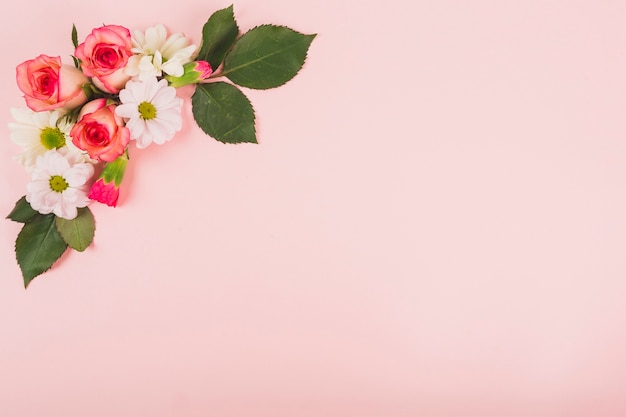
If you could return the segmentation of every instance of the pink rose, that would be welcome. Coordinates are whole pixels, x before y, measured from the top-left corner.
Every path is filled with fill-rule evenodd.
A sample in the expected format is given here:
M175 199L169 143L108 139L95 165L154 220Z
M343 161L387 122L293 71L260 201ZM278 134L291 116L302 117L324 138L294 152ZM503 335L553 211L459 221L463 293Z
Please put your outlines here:
M111 93L117 93L131 77L124 72L129 57L133 55L131 48L131 39L130 30L121 26L109 25L93 29L90 35L86 37L85 41L76 48L75 55L80 61L83 72L86 76L91 77L95 85L102 90Z
M86 102L87 98L81 87L88 83L88 79L84 76L80 70L70 65L62 64L60 57L50 57L43 54L34 59L26 61L16 67L16 76L18 88L23 92L28 107L32 110L38 112L60 108L68 110L77 107Z
M119 156L123 154L130 140L130 130L124 126L123 119L115 114L116 105L112 104L107 104L107 99L101 98L92 101L84 105L80 113L78 122L73 126L70 132L72 139L72 143L81 149L87 152L91 158L101 161L109 162L114 160Z
M109 206L116 207L119 196L119 189L114 182L105 183L104 179L100 178L93 184L88 195L88 198L105 204Z

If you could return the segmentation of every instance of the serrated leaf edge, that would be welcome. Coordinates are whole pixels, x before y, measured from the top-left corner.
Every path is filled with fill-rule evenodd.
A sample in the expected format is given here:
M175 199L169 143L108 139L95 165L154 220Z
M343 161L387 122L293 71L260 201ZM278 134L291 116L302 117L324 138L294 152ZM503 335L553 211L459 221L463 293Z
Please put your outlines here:
M250 106L252 110L252 120L254 127L254 141L243 140L236 142L229 142L216 138L212 136L201 127L197 120L195 120L195 114L194 119L196 123L201 129L204 132L215 140L221 143L228 145L237 145L243 143L251 143L258 144L258 141L256 129L256 112L253 105L247 96L240 90L239 90L246 99ZM212 101L219 105L219 100L214 100ZM239 86L233 83L232 86L238 88ZM223 81L219 81L215 83L226 83ZM204 90L207 95L209 93ZM198 88L194 91L197 92ZM229 132L233 130L232 128ZM192 112L193 114L193 107Z
M31 222L39 213L30 207L33 212L32 216L26 221L17 220L10 216L14 213L17 208L18 204L22 202L23 201L30 206L30 202L29 204L27 200L26 202L26 196L22 196L15 204L13 210L12 208L11 212L4 218L18 223L26 224Z
M79 252L84 252L91 244L95 235L95 231L96 227L95 219L91 211L88 207L84 207L90 214L93 221L94 229L94 233L91 237L88 244L83 248L79 247L75 247L70 244L59 228L58 224L60 217L55 217L55 227L57 231L65 243L71 248ZM75 228L76 222L69 221Z
M21 271L24 280L24 284L25 288L37 277L43 274L48 271L54 266L67 250L68 247L67 242L64 241L62 237L61 238L65 244L65 248L55 260L44 270L33 276L29 279L24 275L24 271L17 255L17 243L24 227L25 227L31 223L26 223L28 224L24 224L17 237L14 246L14 251L16 256L16 260ZM46 235L47 237L50 232L53 228L57 234L59 230L56 230L56 218L52 223L52 227L48 228ZM26 280L28 279L28 283Z
M222 72L219 76L224 76L238 86L255 90L267 90L283 86L293 79L302 71L307 62L309 50L313 40L317 37L317 33L313 34L306 34L299 32L288 26L284 25L265 24L261 24L250 29L239 37L225 56L223 62L225 63L229 53L234 49L237 41L250 32L256 29L264 27L273 27L284 28L311 39L304 56L303 62L299 69L293 74L293 76L281 83L270 87L261 88L257 88L240 85L228 78L228 74L244 66L240 66ZM261 61L258 59L255 61L251 61L250 63ZM279 52L274 53L265 57L271 56Z
M202 27L201 32L201 40L200 44L198 48L198 56L203 55L201 54L204 44L204 29L210 19L217 13L230 9L232 19L237 30L237 34L234 39L232 43L226 51L222 57L221 61L213 70L217 70L217 67L222 66L225 58L233 47L236 42L241 36L241 31L235 17L234 10L234 4L231 5L222 9L216 11L210 16Z

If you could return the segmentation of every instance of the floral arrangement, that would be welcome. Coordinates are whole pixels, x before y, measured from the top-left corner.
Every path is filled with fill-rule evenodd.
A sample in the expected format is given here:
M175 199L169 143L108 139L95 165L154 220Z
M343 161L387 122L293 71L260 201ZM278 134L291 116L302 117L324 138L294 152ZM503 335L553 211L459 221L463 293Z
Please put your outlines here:
M133 32L119 25L104 25L94 29L79 44L76 26L72 28L73 64L62 62L61 57L42 55L19 64L16 69L17 85L23 94L27 108L10 109L15 122L9 124L12 140L24 150L15 158L31 176L24 195L6 218L23 224L15 243L16 258L22 272L25 288L36 277L49 270L67 249L83 251L92 244L95 232L95 220L89 206L93 201L115 207L129 159L129 147L140 149L169 142L182 128L181 111L183 100L177 96L177 88L192 85L195 89L191 98L192 112L196 123L208 136L225 143L257 142L254 109L240 88L269 89L283 85L297 74L304 64L310 44L316 35L305 35L284 26L260 25L241 35L231 6L212 14L203 27L200 47L193 45L183 33L170 34L163 24Z

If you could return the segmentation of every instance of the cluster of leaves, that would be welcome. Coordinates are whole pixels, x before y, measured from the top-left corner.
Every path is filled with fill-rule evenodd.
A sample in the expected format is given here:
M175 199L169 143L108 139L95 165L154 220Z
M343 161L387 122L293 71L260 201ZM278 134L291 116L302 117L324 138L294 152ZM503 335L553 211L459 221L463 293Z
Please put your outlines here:
M263 90L278 87L290 80L297 74L304 64L309 46L316 35L304 35L284 26L262 25L254 28L239 37L239 29L235 20L232 5L214 13L203 26L201 47L197 59L207 61L216 71L211 78L225 77L232 82L216 81L198 85L192 99L192 110L194 118L202 130L213 138L225 143L257 142L256 135L254 110L249 100L237 86Z
M203 27L201 48L196 59L207 61L216 70L207 83L197 84L192 99L192 113L197 124L206 134L223 143L257 143L254 110L249 100L238 87L264 90L281 86L294 77L304 64L309 47L316 35L304 35L284 26L264 25L253 28L241 36L231 6L213 13ZM42 215L33 209L23 196L6 218L24 224L15 243L16 258L22 272L25 288L36 277L50 269L57 260L70 248L82 252L92 243L95 231L94 216L88 207L78 209L78 216L72 220L66 220L51 214ZM72 32L72 42L77 46L77 34L74 26ZM230 82L215 80L220 77L227 78Z
M33 209L23 196L17 203L7 218L14 221L24 224L16 240L15 247L17 261L22 271L25 288L37 276L47 271L61 256L69 248L82 252L91 244L95 231L95 222L93 214L88 207L78 209L78 216L70 221L51 214L43 215Z

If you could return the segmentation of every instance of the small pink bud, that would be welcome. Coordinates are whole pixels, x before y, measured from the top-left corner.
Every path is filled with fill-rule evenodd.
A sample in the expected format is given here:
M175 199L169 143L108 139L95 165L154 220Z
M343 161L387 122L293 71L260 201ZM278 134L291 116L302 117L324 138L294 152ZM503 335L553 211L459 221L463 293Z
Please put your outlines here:
M119 188L115 186L114 182L105 183L104 179L100 178L93 184L89 193L88 198L108 205L109 206L116 207L119 195Z
M90 199L106 204L109 206L116 207L119 195L119 189L122 182L128 161L128 150L126 149L125 153L113 161L106 164L98 179L92 186L88 195Z
M168 81L169 85L176 88L191 84L197 84L210 77L213 71L209 63L205 61L192 61L183 66L184 71L183 75L178 77L167 75L165 77Z
M213 72L211 66L208 62L204 61L196 61L195 71L196 71L200 74L197 76L201 79L205 79L209 77Z

